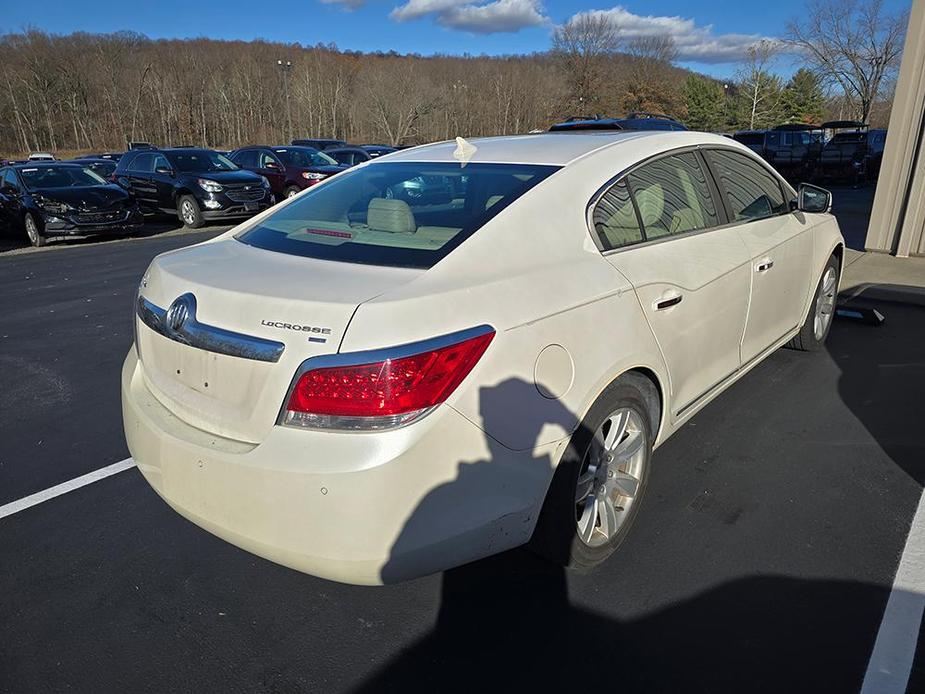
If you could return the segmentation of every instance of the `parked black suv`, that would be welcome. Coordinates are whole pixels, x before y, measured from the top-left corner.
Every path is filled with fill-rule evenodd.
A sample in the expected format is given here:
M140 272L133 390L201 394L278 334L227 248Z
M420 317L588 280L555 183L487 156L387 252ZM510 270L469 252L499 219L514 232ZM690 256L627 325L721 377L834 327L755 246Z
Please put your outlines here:
M141 226L144 220L132 195L121 187L107 181L82 164L66 162L31 163L11 165L0 169L0 222L10 228L24 230L32 246L43 246L50 236L83 236L103 234L126 234Z
M337 139L313 138L309 138L305 139L295 139L291 141L291 145L309 147L318 150L324 150L329 148L346 146L347 142Z
M242 170L226 157L212 150L193 148L173 148L129 151L121 158L114 174L115 181L135 195L143 211L149 214L163 213L176 214L187 227L199 228L208 220L232 219L249 217L273 205L268 179L249 171Z
M801 180L812 174L815 169L821 149L822 127L806 124L781 124L769 130L753 130L736 132L732 138L745 145L761 156L779 171L782 175L791 180Z
M857 182L864 179L867 174L867 168L870 152L868 144L868 124L856 121L832 121L821 124L823 129L833 132L832 136L822 148L817 167L817 178L824 179Z

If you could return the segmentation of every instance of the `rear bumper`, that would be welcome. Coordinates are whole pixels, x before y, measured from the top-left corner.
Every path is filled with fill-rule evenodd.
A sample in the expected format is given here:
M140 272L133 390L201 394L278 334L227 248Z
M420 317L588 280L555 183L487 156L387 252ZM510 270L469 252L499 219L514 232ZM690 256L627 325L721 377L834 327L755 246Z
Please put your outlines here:
M333 580L359 584L391 583L442 570L518 546L529 540L551 478L557 447L554 443L528 452L514 452L500 445L446 404L416 424L394 431L371 434L324 432L275 427L258 446L220 438L186 424L161 405L148 390L133 348L125 360L122 375L123 418L128 446L141 472L157 493L181 515L234 545L291 568Z

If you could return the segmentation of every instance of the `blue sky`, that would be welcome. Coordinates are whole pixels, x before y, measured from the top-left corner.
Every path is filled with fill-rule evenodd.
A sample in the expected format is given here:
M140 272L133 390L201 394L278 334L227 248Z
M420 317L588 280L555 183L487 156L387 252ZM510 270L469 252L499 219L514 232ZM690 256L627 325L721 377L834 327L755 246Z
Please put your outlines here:
M101 33L130 29L154 38L197 37L250 40L258 38L300 44L331 43L348 50L436 53L510 54L548 49L551 27L583 11L605 11L619 23L627 36L651 33L670 33L681 49L681 64L720 77L734 74L745 46L758 38L781 36L790 17L798 17L807 0L776 0L772 2L733 2L722 0L639 2L594 2L570 0L291 0L287 3L262 3L251 0L217 0L211 3L193 0L154 0L148 3L133 3L122 0L43 0L39 3L0 0L0 32L18 31L30 26L55 33L78 31ZM791 59L778 59L778 69L786 74L795 68ZM909 6L905 0L887 0L887 6L894 9Z

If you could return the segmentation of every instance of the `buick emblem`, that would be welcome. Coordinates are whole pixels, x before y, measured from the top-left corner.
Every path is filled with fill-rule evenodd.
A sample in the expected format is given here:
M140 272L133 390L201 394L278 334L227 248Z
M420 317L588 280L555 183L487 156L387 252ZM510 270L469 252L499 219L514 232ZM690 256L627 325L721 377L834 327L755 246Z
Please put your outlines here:
M187 293L174 300L168 308L164 317L164 323L168 330L175 332L180 331L186 323L195 316L195 311L196 303L195 298L192 293Z

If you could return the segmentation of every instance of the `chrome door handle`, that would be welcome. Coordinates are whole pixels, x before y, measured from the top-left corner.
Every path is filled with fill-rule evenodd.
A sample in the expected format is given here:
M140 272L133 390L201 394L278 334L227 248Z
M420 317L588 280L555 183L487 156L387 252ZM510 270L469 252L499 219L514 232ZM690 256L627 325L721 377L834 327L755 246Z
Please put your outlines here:
M766 272L771 269L774 265L774 261L769 258L766 258L759 262L755 269L759 272Z
M672 296L663 298L655 302L654 305L655 310L664 310L675 306L681 302L683 298L683 296L679 294Z

